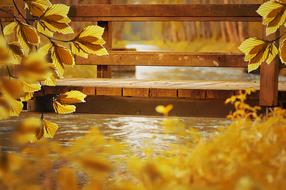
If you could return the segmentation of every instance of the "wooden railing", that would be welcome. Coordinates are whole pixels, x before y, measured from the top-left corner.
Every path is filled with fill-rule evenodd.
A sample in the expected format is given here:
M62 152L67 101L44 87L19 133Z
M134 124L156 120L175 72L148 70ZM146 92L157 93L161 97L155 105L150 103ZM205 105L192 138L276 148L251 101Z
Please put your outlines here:
M225 21L248 22L260 22L261 18L256 12L259 4L197 4L175 5L124 5L98 4L96 5L80 5L71 7L70 16L73 21L81 21L98 22L98 24L105 27L104 39L106 40L106 47L109 51L110 55L101 57L91 56L87 59L77 58L76 63L81 65L90 64L98 65L98 78L111 78L110 66L117 66L144 65L147 66L185 66L208 67L239 67L244 68L248 65L243 60L243 54L221 53L200 53L178 52L147 52L125 51L112 51L112 22L123 21ZM105 79L93 79L83 80L79 79L69 80L59 80L57 85L65 88L70 87L82 87L83 91L90 95L142 96L153 97L152 94L163 94L163 96L179 97L198 97L205 96L209 90L237 90L249 87L253 87L259 91L260 105L265 106L276 106L278 103L278 63L278 59L269 65L263 64L260 71L261 72L260 85L255 82L235 82L221 81L217 82L209 81L204 82L198 81L149 81L127 80ZM279 83L279 91L286 91L286 83ZM7 20L12 19L7 15L0 13L1 19ZM4 9L13 12L13 7L7 7ZM269 39L276 37L272 36Z

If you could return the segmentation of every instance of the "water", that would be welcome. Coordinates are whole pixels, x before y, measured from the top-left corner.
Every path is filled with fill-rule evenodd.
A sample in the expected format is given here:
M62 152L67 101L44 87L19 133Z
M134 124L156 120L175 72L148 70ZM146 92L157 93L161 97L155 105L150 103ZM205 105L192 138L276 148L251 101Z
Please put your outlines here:
M163 117L127 116L98 115L92 114L80 114L66 115L46 114L45 118L57 123L60 127L54 139L67 147L73 140L85 135L92 127L98 127L102 133L109 137L113 138L127 145L132 153L141 154L135 151L143 148L142 147L149 145L158 150L164 148L166 144L181 141L180 137L173 135L164 133L161 124ZM228 125L229 121L225 119L190 117L179 118L188 127L194 127L202 131L205 136L216 132L216 129ZM40 117L40 114L32 113L23 113L19 118L15 118L4 121L0 121L0 146L5 150L14 150L14 146L11 137L12 132L19 123L21 119L30 116Z

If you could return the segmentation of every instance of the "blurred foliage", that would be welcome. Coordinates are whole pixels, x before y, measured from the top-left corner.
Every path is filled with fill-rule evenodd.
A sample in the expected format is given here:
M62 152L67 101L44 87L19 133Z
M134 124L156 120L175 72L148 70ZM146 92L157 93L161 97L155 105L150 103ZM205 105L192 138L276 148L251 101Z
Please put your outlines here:
M166 117L162 122L162 127L166 134L174 134L186 137L186 142L178 144L168 144L168 148L155 153L150 146L148 150L142 147L145 157L137 157L129 151L127 146L101 134L95 127L84 136L71 142L70 147L62 146L58 142L45 140L38 141L34 144L26 144L21 146L18 152L1 152L0 159L0 189L67 189L102 190L106 189L115 190L194 190L281 190L285 188L286 166L286 110L275 108L266 116L257 115L258 108L247 105L244 100L253 91L250 89L230 98L226 102L231 103L236 107L236 111L230 114L229 118L233 120L229 126L219 129L219 132L207 138L203 136L199 130L185 126L179 119ZM171 109L172 105L164 106L160 105L155 109L166 116ZM128 151L128 156L121 156Z
M73 29L70 25L71 21L68 15L70 7L64 4L53 4L48 0L26 0L22 2L13 0L12 2L18 14L10 13L0 7L1 12L8 15L13 18L13 22L5 24L1 20L0 49L0 66L2 71L4 71L0 77L0 120L12 117L19 116L23 109L23 102L31 100L35 92L40 91L42 86L56 86L56 79L63 77L66 65L75 66L75 56L86 58L90 55L95 55L100 56L109 54L103 46L105 42L102 37L105 28L94 25L87 26L82 29L75 35ZM23 133L24 138L18 135L17 141L22 143L29 142L34 142L43 138L52 138L55 134L58 128L57 124L44 119L44 114L39 118L29 118L25 119L18 130L18 133ZM61 114L68 114L76 111L76 107L74 104L85 102L86 95L79 91L70 91L56 96L53 100L53 106L56 113ZM29 16L25 16L24 12L27 8ZM45 90L41 91L45 96ZM71 35L70 38L64 35Z

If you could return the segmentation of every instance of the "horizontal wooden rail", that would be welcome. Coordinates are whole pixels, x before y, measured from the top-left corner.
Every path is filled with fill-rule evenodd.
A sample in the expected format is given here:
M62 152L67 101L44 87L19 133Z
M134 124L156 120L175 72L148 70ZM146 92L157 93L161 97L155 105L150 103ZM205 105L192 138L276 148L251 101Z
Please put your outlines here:
M99 4L97 5L88 5L72 6L70 13L70 17L74 20L81 21L167 21L171 20L176 21L181 21L185 20L192 21L260 21L261 18L256 12L260 4L179 4L175 5L161 4L150 4L146 5L142 4L132 5L119 5Z
M169 20L176 21L261 21L261 17L256 13L256 11L260 4L179 4L175 5L161 4L153 4L121 5L113 4L115 5L105 4L95 4L93 5L81 5L71 6L71 8L69 16L75 21L90 21L88 22L97 21L171 21ZM12 20L11 15L1 12L0 15L1 20ZM1 6L1 8L11 13L15 12L13 6Z
M86 87L93 87L116 88L145 88L168 89L189 89L212 90L241 90L249 88L253 88L257 90L261 89L259 81L200 81L196 80L192 81L188 80L170 80L166 81L158 80L148 80L126 79L103 79L97 78L99 79L62 79L57 81L57 86L63 86ZM286 82L279 82L279 91L286 91Z
M110 51L108 56L91 56L87 59L76 57L76 64L89 65L101 65L134 66L183 66L206 67L247 67L247 63L243 59L243 55L239 54L227 53L201 53L179 52L152 52L120 51Z

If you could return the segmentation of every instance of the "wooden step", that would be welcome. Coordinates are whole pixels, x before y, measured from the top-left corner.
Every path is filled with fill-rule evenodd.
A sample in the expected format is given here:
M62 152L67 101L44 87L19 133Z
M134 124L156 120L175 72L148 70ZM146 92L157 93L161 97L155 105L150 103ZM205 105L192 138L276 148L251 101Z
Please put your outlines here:
M157 80L147 80L125 79L101 79L67 79L57 80L57 87L44 87L44 90L38 93L37 96L40 96L50 94L57 94L65 92L69 90L78 90L82 91L88 95L107 96L147 97L150 98L158 97L179 98L202 99L226 99L232 95L237 94L239 90L243 90L249 88L253 88L258 91L253 96L254 99L258 99L258 93L260 86L258 81L247 81L243 82L229 81L200 81L180 80L182 81L174 80L165 81ZM279 91L286 91L286 82L279 82Z
M190 89L213 90L242 90L248 88L253 88L259 91L259 86L260 86L258 81L243 81L245 82L237 81L216 81L184 80L148 80L126 79L108 79L104 78L104 79L100 78L94 79L84 79L75 78L71 79L62 79L57 81L57 86L62 86L85 87L94 87L117 88L146 88L169 89ZM286 91L286 82L280 82L279 91Z
M78 78L76 79L63 79L57 80L57 86L61 86L84 87L94 87L117 88L146 88L169 89L189 89L212 90L243 90L249 88L253 88L259 91L260 87L259 81L216 81L184 80L148 80L126 79L108 79L104 78L88 79L82 79ZM279 88L278 86L279 91L286 91L286 81L282 81L284 82L279 82Z

